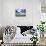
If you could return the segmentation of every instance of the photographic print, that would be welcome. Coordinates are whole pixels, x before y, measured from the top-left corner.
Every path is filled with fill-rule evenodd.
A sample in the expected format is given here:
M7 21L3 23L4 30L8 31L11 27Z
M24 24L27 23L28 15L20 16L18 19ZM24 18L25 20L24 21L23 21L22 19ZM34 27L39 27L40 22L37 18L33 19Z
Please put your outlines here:
M17 9L15 10L16 16L26 16L26 9Z

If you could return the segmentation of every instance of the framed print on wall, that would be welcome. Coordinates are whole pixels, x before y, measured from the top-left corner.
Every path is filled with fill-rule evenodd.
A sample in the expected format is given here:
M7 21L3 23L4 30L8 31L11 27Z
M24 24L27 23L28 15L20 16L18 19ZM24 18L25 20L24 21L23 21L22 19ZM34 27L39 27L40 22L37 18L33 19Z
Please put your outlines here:
M16 16L26 16L26 9L16 9L15 12Z

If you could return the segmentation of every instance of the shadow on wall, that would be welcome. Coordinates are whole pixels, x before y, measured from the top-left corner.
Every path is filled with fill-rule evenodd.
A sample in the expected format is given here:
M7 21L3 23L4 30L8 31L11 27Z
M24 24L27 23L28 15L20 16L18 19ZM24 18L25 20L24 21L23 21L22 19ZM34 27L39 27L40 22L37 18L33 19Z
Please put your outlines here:
M3 37L4 27L0 27L0 40L3 40Z

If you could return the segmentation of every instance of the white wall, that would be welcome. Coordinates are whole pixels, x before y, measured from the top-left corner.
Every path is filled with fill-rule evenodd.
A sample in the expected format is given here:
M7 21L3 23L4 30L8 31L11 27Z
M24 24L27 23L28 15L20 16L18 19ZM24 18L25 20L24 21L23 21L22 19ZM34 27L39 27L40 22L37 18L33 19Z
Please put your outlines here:
M0 27L2 23L2 0L0 0Z
M3 18L2 22L4 22L2 24L3 26L8 25L32 25L36 26L40 19L40 1L38 0L3 0L3 16L2 14ZM26 10L26 16L24 17L16 17L15 14L15 9L17 9L18 8L25 8Z

